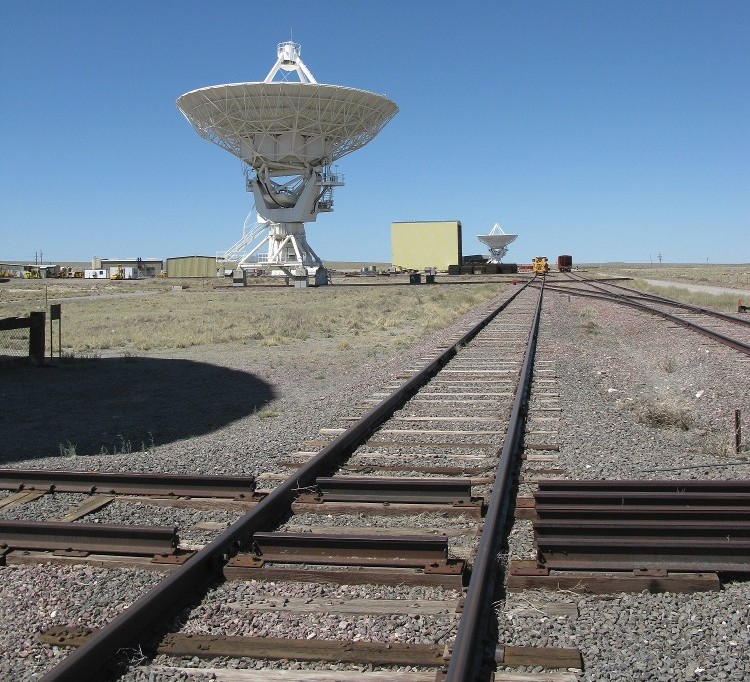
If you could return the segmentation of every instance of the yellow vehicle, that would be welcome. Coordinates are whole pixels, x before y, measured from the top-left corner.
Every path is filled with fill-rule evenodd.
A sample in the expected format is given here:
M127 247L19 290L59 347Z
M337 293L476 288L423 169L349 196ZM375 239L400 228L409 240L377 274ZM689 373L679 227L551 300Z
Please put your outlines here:
M549 271L548 261L547 257L534 257L532 261L532 269L535 274L546 275Z
M116 270L112 270L110 275L110 279L113 280L123 280L124 278L124 272L122 266L118 266Z

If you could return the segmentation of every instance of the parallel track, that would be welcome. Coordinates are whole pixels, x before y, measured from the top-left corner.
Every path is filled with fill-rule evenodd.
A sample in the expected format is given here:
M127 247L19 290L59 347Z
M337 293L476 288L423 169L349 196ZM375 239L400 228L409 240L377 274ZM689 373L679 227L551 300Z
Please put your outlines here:
M608 301L653 314L708 337L717 342L730 347L742 353L750 355L750 320L654 295L640 292L607 282L592 282L568 273L569 280L565 283L547 284L549 290ZM684 311L679 314L674 312L675 308Z

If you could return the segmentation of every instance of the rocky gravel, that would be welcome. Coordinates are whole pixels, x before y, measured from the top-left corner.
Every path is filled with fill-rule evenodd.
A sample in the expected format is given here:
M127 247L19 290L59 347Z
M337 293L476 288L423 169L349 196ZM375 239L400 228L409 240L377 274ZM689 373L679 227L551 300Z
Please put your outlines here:
M54 448L54 456L21 456L29 447L4 433L6 449L2 466L55 469L257 475L267 489L273 487L276 473L289 471L279 462L302 448L305 440L320 438L318 430L352 414L352 408L370 396L373 389L390 384L396 374L423 363L422 357L484 316L490 304L485 304L409 349L383 356L365 349L339 348L324 341L303 342L291 347L221 346L148 353L148 357L127 357L113 367L105 357L67 366L68 378L77 372L98 374L96 378L107 391L112 381L121 381L125 369L134 377L144 376L141 363L152 369L154 361L170 362L169 371L197 371L192 363L218 368L216 372L203 369L195 376L203 382L229 377L231 385L255 388L259 382L266 387L262 404L255 393L241 394L198 383L189 394L184 377L176 384L185 390L179 395L170 394L168 385L156 391L144 390L142 405L133 406L136 413L162 418L168 415L177 425L175 433L190 434L193 423L202 427L194 435L159 444L131 441L121 436L108 451L96 455L82 454L69 447ZM4 655L0 679L36 680L67 651L33 644L35 635L51 625L101 625L155 584L161 574L138 571L97 569L92 585L101 584L95 599L88 590L78 590L77 577L80 567L0 567L0 585L6 625L0 645ZM203 544L216 535L191 528L200 522L230 522L234 513L199 511L144 505L114 503L81 520L88 521L138 523L144 521L179 526L185 543ZM24 505L23 518L46 518L62 516L80 497L50 494ZM60 605L53 623L24 606L29 594L43 595ZM5 372L8 378L26 382L26 369ZM157 679L154 673L133 669L134 679ZM9 518L18 518L17 507L5 511ZM166 679L181 679L182 673L164 673ZM250 382L236 380L237 373L253 378ZM81 413L80 420L92 419L91 414ZM209 418L215 420L213 428L206 428ZM65 386L66 396L75 387ZM224 410L232 419L221 418Z
M560 444L558 464L568 479L705 479L749 478L750 454L746 446L739 455L730 451L734 408L743 409L743 432L747 432L750 413L747 373L748 361L731 350L651 316L628 309L614 308L605 303L556 294L548 295L539 342L539 355L555 362L561 418L555 438ZM577 674L579 681L639 681L700 682L750 679L750 584L740 581L724 585L721 591L691 594L629 594L582 596L571 591L509 593L497 609L500 644L569 647L581 649L585 669ZM516 521L510 539L510 558L529 558L533 553L530 521ZM579 617L551 617L538 608L550 602L571 602L578 606ZM534 486L521 486L526 495ZM523 609L525 616L513 615Z
M35 640L39 633L53 626L70 626L101 627L123 610L139 596L157 584L162 576L156 572L128 569L107 570L89 567L52 565L11 565L0 568L0 620L3 624L0 634L0 679L17 682L38 679L43 672L69 653L68 649L40 644Z
M554 361L561 408L557 437L560 447L558 467L570 478L722 478L750 476L748 450L736 455L728 449L734 407L743 407L743 433L750 433L746 362L730 351L637 311L614 309L604 303L548 294L540 339L541 358ZM320 438L318 429L335 425L375 390L393 383L393 375L423 362L419 359L468 322L468 315L461 322L406 351L373 358L361 350L300 344L296 349L206 348L171 352L163 358L208 362L235 372L252 374L274 390L262 406L248 396L248 410L213 429L158 445L147 444L114 454L16 458L3 466L270 475L289 471L279 461L304 448L304 440ZM578 647L584 656L584 670L575 673L580 681L663 680L693 682L750 679L750 588L742 581L725 585L720 593L582 595L570 592L508 594L496 605L500 644ZM161 574L126 569L112 570L62 566L0 566L0 614L6 627L0 635L0 679L35 680L66 652L34 643L37 632L53 625L101 625L157 582ZM246 605L276 598L313 598L451 599L459 595L433 588L381 587L377 596L367 587L302 584L264 585L252 582L220 584L200 605L183 611L172 626L196 632L311 635L333 638L354 630L363 640L448 641L455 630L455 618L436 616L417 620L400 616L294 616L279 612L256 615ZM217 679L209 668L304 667L297 663L223 659L206 661L158 656L151 665L138 666L138 652L132 652L133 664L121 679L128 682L188 679L178 668L204 669L190 680ZM211 533L189 530L201 522L229 523L235 513L179 510L115 503L95 513L100 522L145 518L170 520L196 544L207 541ZM362 525L460 529L473 523L458 516L352 517L304 514L291 517L289 525ZM533 556L529 522L516 522L510 539L510 557ZM27 505L39 517L64 514L62 496L47 496ZM174 418L185 422L180 432L187 435L197 407L181 411L179 396L170 396ZM360 448L359 455L381 453L407 458L424 447ZM574 604L578 615L549 615L543 607L558 603ZM310 666L322 669L361 669L344 664ZM243 395L225 395L227 404L243 400ZM221 404L221 393L211 392L211 403ZM487 454L467 447L460 452L469 455ZM533 484L521 484L521 493L530 494ZM452 462L449 453L434 462ZM433 434L424 440L445 440Z
M58 494L47 494L35 500L29 501L22 505L13 505L0 509L0 519L23 519L43 521L57 520L86 499L87 495L75 493L60 493Z

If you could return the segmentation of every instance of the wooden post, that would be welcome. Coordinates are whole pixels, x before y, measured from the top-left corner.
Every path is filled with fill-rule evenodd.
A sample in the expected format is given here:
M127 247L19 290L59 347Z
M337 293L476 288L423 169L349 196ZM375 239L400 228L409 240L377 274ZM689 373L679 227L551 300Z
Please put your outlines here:
M45 361L45 328L46 312L30 312L29 343L29 356L32 361L39 366L43 366Z
M739 454L741 447L741 413L738 407L734 412L734 448L735 454Z
M61 331L61 303L50 305L50 340L51 338L50 347L50 358L51 360L53 355L52 332L52 321L57 320L58 322L58 358L61 358L61 340L62 336Z

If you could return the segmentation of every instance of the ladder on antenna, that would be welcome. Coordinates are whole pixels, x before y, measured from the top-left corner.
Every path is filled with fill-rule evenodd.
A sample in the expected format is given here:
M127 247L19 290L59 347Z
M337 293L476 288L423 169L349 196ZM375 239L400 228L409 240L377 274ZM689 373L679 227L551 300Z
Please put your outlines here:
M265 221L259 221L254 203L243 224L243 234L241 238L224 252L219 254L219 258L229 262L239 262L248 253L249 247L261 234L268 230L268 223ZM255 220L251 221L254 216Z

